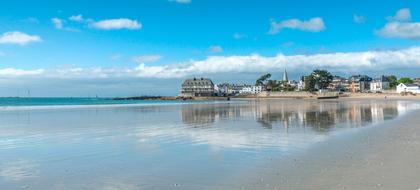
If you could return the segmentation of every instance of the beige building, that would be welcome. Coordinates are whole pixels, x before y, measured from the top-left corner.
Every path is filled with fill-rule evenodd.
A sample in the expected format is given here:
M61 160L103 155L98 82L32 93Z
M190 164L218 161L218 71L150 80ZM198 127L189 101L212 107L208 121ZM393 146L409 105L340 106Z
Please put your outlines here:
M370 84L372 80L372 78L371 78L366 75L353 75L355 76L350 77L349 81L350 81L348 89L351 92L365 92L370 90Z

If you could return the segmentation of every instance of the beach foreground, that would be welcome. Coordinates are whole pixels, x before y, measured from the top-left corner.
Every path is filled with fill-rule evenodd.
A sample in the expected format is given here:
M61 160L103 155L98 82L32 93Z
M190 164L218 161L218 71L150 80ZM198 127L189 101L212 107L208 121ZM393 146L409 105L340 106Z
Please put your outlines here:
M187 189L383 189L418 189L419 157L420 149L417 137L420 109L420 103L414 100L362 99L349 98L328 100L300 100L290 99L234 101L181 101L169 103L162 101L146 101L135 104L114 104L106 100L86 103L86 100L70 100L78 102L63 106L61 99L56 105L46 104L40 105L43 101L33 98L24 104L9 104L0 108L0 189L12 190L19 189L45 190L68 189L88 190Z
M337 136L304 153L270 161L270 162L265 168L246 174L246 178L239 178L237 183L231 186L240 189L298 189L302 190L311 189L387 189L391 190L400 189L420 189L420 141L419 137L420 131L420 111L417 110L402 117L379 125L374 127L361 130L350 136ZM228 189L226 186L218 189Z

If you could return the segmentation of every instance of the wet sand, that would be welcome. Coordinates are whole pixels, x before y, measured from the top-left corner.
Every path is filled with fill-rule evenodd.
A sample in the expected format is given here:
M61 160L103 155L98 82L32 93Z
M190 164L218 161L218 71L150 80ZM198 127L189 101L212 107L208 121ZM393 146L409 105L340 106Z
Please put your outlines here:
M344 189L417 189L418 153L415 128L410 128L420 122L415 116L419 115L420 103L415 101L374 99L289 100L271 100L181 104L152 104L117 106L80 106L36 107L26 106L0 110L0 190L29 189L33 190L66 189L90 190L179 189Z
M301 190L326 189L362 189L366 190L373 189L393 190L398 189L420 189L420 110L416 110L401 117L376 126L360 130L351 135L340 135L335 137L327 142L323 142L303 153L277 159L266 158L270 161L265 168L250 172L216 189L297 189Z

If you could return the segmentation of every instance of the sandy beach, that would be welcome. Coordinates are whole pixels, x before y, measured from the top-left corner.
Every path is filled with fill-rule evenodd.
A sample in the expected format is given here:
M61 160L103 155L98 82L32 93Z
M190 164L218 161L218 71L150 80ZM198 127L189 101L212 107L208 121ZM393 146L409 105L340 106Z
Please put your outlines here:
M339 98L323 100L309 99L268 99L241 101L198 101L171 103L159 101L147 101L137 104L118 105L110 104L105 105L17 106L13 109L0 109L0 180L0 190L29 189L33 190L64 189L97 190L112 189L126 190L143 189L153 190L170 189L299 189L419 189L419 181L417 175L420 171L418 129L420 106L418 101L412 100Z
M309 149L301 153L279 159L266 158L270 161L264 168L249 173L245 175L247 177L239 177L237 180L242 182L236 183L236 179L229 184L232 188L241 189L298 189L302 190L325 189L387 189L391 190L400 189L420 189L420 140L418 136L420 133L420 110L416 110L401 117L375 126L358 131L350 135L339 135L328 141L320 143ZM225 186L217 189L229 189Z

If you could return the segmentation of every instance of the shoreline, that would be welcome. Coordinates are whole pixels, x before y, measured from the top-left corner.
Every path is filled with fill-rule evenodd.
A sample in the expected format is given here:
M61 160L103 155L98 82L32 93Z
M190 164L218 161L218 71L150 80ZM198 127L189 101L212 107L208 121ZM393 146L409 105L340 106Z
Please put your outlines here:
M338 135L327 141L317 144L305 151L297 154L271 160L269 160L264 169L258 169L233 179L227 186L215 189L230 189L228 187L246 189L300 189L304 190L323 189L420 189L420 183L418 176L420 169L420 139L417 137L420 132L420 128L416 126L420 121L419 115L420 110L414 110L396 119L358 130L353 134ZM243 181L247 181L244 185Z
M112 100L174 100L189 100L193 101L198 100L198 101L207 100L211 101L230 100L242 100L265 99L356 99L415 99L420 100L420 96L412 95L403 95L396 93L346 93L342 94L326 95L314 93L306 92L278 92L272 93L267 92L263 93L250 95L230 96L214 96L192 97L170 96L147 96L129 97L125 97L109 98Z

